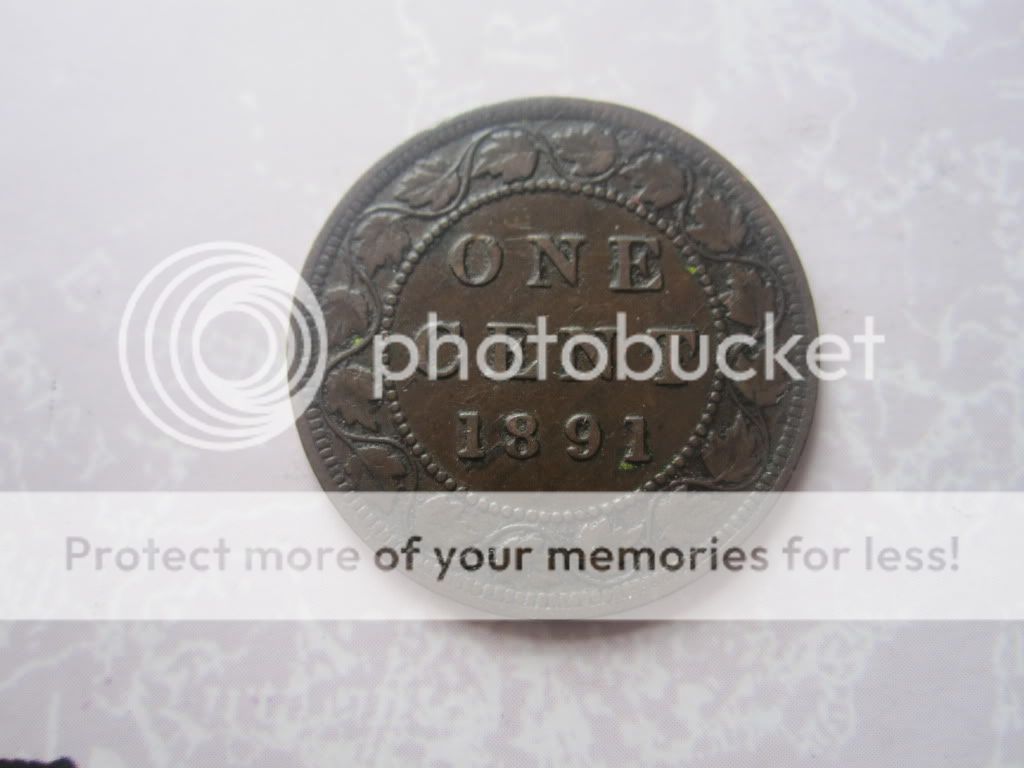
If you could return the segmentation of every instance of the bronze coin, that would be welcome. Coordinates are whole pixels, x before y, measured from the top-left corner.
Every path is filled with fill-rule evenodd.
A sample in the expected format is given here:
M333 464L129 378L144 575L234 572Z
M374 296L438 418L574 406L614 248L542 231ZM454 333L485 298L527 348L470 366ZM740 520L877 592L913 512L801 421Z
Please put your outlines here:
M548 98L506 103L469 112L409 140L371 168L337 206L312 249L303 274L322 302L328 334L327 374L319 396L297 423L310 461L326 490L626 491L631 490L780 490L791 476L810 426L817 387L806 366L806 342L816 334L815 314L801 264L780 222L748 181L711 148L678 128L638 111L604 103ZM795 335L800 338L785 355L801 376L767 375L766 359ZM725 375L718 353L725 340L738 333L749 338L731 345L723 360L744 378ZM428 362L431 317L439 345L434 372ZM623 344L634 333L648 338L664 353L659 367L650 343ZM544 348L529 341L542 322L552 338ZM382 368L397 373L418 361L413 374L384 381ZM466 345L464 372L454 337ZM479 351L495 335L509 339ZM374 337L391 342L375 354ZM679 366L669 365L674 344Z

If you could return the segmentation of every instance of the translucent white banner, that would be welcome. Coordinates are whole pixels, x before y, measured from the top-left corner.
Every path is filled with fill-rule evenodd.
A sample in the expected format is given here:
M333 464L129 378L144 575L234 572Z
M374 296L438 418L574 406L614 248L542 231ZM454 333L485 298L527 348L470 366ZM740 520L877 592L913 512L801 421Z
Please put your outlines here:
M547 618L827 620L1024 619L1024 563L1019 550L1024 537L1024 495L979 493L638 494L495 494L147 493L33 494L0 494L0 619L195 619L210 620Z

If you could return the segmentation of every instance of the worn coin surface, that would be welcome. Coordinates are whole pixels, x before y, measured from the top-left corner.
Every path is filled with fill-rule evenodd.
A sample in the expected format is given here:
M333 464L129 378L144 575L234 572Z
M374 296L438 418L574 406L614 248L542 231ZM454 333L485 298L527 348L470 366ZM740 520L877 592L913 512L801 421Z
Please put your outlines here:
M312 249L304 274L324 308L328 334L327 375L318 397L297 424L312 466L325 490L473 491L481 493L547 491L775 491L788 482L807 437L817 391L804 357L817 326L808 287L792 244L772 211L745 178L709 147L682 130L643 113L608 104L566 99L533 99L488 107L457 117L410 140L372 167L339 204ZM542 513L482 505L445 525L478 543L512 540L579 540L626 531L636 539L637 525L609 508ZM503 602L587 614L580 606L636 602L637 590L624 578L616 583L509 587ZM391 541L439 522L417 512L394 519L368 512L350 523L376 541ZM738 502L694 535L727 537L749 527L752 514ZM766 359L795 336L785 356L801 376L767 372ZM479 596L482 574L464 574L463 588ZM642 536L651 541L673 532L645 522ZM393 341L378 356L373 337ZM494 596L474 601L492 607Z

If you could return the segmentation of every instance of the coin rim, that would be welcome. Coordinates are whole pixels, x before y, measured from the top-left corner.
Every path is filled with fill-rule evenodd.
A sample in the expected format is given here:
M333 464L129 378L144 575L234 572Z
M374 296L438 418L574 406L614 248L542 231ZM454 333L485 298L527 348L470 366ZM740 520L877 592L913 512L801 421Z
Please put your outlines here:
M407 168L418 159L474 131L516 120L592 120L642 132L690 157L696 157L729 192L769 234L789 268L782 277L790 294L789 304L800 308L803 338L796 349L805 348L807 339L817 336L817 318L804 267L782 222L747 177L713 148L677 126L642 111L612 103L565 97L543 97L507 101L470 110L417 134L390 151L363 174L336 205L314 241L301 274L319 296L354 219ZM817 379L810 375L801 382L802 392L789 403L781 428L794 427L770 487L763 487L762 472L743 504L724 521L718 535L720 545L732 543L750 533L763 519L771 505L763 503L752 509L757 492L784 490L799 464L811 430L817 398ZM607 614L648 603L680 588L678 584L662 590L653 589L615 599L611 604L573 607L560 606L550 611L525 606L496 603L462 591L445 590L442 594L472 607L513 616L575 618ZM340 492L323 463L333 454L323 454L316 444L314 418L326 418L315 404L299 415L296 426L310 465L322 488L333 495ZM364 538L366 532L346 517L346 521ZM633 584L642 589L643 581Z

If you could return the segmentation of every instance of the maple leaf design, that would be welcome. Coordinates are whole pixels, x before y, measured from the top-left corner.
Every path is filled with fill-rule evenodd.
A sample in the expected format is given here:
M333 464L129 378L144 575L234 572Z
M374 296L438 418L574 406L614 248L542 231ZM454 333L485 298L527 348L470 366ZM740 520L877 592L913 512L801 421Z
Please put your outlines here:
M788 377L784 369L776 364L773 369L773 375L771 379L767 379L766 358L764 350L753 361L741 353L732 364L733 369L741 373L753 369L755 375L744 380L736 380L735 384L746 399L760 407L772 406L776 404L788 385Z
M727 309L728 315L732 320L752 328L759 328L764 320L766 313L774 309L774 291L763 282L755 270L738 268L731 265L729 269L728 280L729 289L719 295Z
M438 155L419 160L412 169L400 178L395 188L395 197L415 208L428 206L434 210L440 209L452 200L459 190L460 180L457 173L450 170L448 161Z
M403 462L394 456L390 450L382 446L368 446L356 450L349 458L345 465L345 472L351 483L357 487L366 487L365 479L368 475L379 482L384 484L405 477L408 473L407 469Z
M484 143L478 152L474 176L487 175L500 177L506 182L529 177L534 171L537 161L537 151L526 134L519 130L504 130L492 134Z
M738 206L733 206L722 200L721 196L702 193L696 197L691 207L691 214L693 221L687 228L688 233L712 251L721 252L734 250L741 244L746 233L746 228L741 211Z
M573 174L581 176L594 176L606 172L614 163L618 152L615 138L605 131L592 124L567 126L553 133L552 138L557 158L568 167Z
M617 140L617 144L624 158L631 158L641 153L647 146L644 136L640 132L633 130L626 130L618 133Z
M758 466L757 441L746 415L737 413L733 423L722 432L714 433L710 436L702 453L702 459L715 480L727 482L737 482L748 478Z
M345 258L339 257L334 259L330 271L326 280L326 285L332 286L337 285L342 285L349 286L352 282L352 260Z
M386 264L397 264L411 245L410 237L406 229L398 224L400 217L387 214L378 214L367 217L356 229L353 236L352 247L355 257L366 269L371 278Z
M369 325L369 303L364 294L348 286L335 286L325 292L322 303L327 337L333 344L341 344L353 336L365 334Z
M352 364L346 366L335 368L329 375L325 384L325 401L329 410L338 416L346 424L357 424L371 431L377 432L380 428L376 415L379 408L379 400L373 398L373 378L370 370L362 365Z
M682 169L660 153L649 153L642 155L624 168L623 173L629 180L635 191L633 197L655 208L660 208L675 202L684 196L687 190L686 177Z

